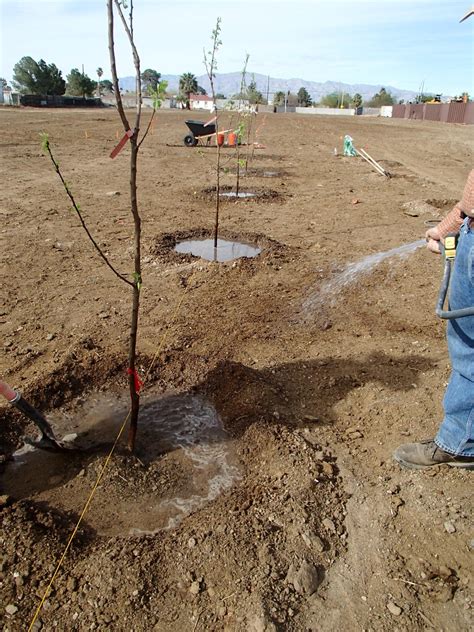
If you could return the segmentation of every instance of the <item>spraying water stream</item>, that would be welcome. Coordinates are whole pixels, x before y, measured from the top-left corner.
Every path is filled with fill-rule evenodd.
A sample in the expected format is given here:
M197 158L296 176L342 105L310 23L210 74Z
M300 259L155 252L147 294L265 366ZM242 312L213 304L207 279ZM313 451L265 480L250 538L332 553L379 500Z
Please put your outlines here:
M317 289L312 289L303 303L303 311L310 312L321 306L322 304L329 305L336 303L342 290L358 281L360 277L370 274L379 264L388 259L396 257L401 259L407 256L426 244L426 240L419 240L394 248L390 250L373 254L353 263L349 263L344 269Z

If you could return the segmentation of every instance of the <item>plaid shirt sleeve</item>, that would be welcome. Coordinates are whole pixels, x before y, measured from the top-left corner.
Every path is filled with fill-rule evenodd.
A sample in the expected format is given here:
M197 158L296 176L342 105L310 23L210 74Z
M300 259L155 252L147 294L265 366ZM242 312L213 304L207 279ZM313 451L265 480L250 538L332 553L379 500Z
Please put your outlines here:
M461 201L457 203L450 213L438 224L437 229L440 235L443 239L450 233L458 233L465 215L474 216L474 168L470 173L466 184Z

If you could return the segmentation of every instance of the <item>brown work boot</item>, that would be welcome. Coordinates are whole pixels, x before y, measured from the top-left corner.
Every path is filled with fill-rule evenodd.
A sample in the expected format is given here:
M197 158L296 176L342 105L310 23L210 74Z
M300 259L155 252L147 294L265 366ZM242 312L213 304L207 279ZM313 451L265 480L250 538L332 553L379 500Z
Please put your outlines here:
M438 447L434 441L430 439L415 443L405 444L398 447L393 453L393 457L398 463L404 467L414 469L422 469L428 467L446 464L450 466L470 469L474 469L474 457L464 457L452 455Z

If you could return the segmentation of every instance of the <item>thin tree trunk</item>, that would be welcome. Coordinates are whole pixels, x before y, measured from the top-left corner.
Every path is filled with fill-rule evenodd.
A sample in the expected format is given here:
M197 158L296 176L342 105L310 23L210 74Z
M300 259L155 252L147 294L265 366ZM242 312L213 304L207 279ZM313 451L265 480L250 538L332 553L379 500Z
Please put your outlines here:
M138 130L135 128L135 135L130 139L131 149L130 174L130 190L131 208L134 224L134 271L135 283L133 287L133 297L128 359L129 369L129 383L131 402L131 413L128 443L130 450L134 450L138 422L139 402L139 396L135 382L136 368L136 349L138 325L139 308L141 277L141 250L140 246L141 232L141 221L138 210L137 189L137 166L138 148L137 144Z
M220 148L218 136L219 131L217 113L216 109L216 121L215 126L216 134L217 154L216 169L217 173L216 190L216 212L215 217L214 240L214 248L217 248L218 242L218 229L219 221L220 199Z
M122 121L125 131L130 130L130 125L125 113L121 99L116 68L114 44L114 32L113 3L116 8L131 45L136 73L136 87L137 101L135 125L130 141L131 152L130 163L130 197L131 211L134 223L134 281L132 291L132 310L130 328L128 359L129 386L131 403L130 424L128 440L128 446L133 453L137 431L140 400L139 395L139 386L136 368L136 352L140 299L141 279L140 241L141 237L141 222L138 209L137 190L137 160L140 143L138 139L140 128L142 92L141 87L140 61L133 37L133 0L130 3L130 21L128 26L123 14L120 3L116 0L108 0L108 19L109 47L112 78L118 111Z

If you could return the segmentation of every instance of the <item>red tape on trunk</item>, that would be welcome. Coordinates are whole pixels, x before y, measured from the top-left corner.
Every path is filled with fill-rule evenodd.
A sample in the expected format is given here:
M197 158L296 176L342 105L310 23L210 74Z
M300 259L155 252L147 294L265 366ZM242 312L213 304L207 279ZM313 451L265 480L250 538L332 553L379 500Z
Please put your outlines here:
M134 379L134 385L136 394L138 395L143 385L142 381L139 377L137 371L134 369L128 368L127 370L127 374L129 375L133 375Z
M128 140L132 137L134 133L133 130L128 130L110 154L110 158L114 159L123 148Z

